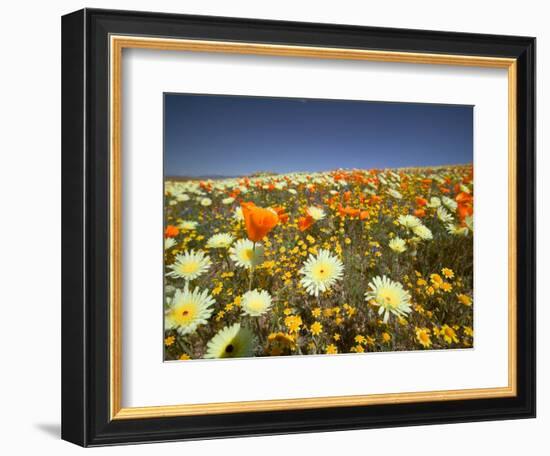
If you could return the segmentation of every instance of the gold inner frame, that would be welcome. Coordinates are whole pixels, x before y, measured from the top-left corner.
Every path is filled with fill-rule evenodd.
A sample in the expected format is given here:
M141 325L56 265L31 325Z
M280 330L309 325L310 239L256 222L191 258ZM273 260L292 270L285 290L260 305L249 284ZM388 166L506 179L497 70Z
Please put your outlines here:
M473 56L399 52L248 43L124 36L111 35L110 41L110 253L110 419L128 419L284 410L417 402L509 397L517 395L516 353L517 349L516 330L517 301L516 280L516 178L517 59ZM508 385L504 387L416 392L269 400L123 408L121 402L122 374L121 370L122 286L122 259L121 255L122 209L121 139L122 51L128 48L242 54L349 60L355 60L497 68L508 69L508 213Z

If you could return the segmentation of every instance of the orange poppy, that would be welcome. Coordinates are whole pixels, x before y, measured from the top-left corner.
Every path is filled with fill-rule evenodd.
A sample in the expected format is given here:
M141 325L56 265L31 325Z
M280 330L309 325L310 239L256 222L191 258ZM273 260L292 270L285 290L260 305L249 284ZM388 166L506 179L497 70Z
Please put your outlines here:
M300 231L305 231L311 227L314 223L314 219L309 215L299 218L298 221L298 227Z
M421 218L425 216L426 213L424 209L416 209L414 212L414 216Z
M428 202L425 198L419 197L417 197L415 198L417 206L426 206Z
M276 212L265 208L257 207L253 202L241 202L241 206L247 232L249 239L254 242L258 242L262 239L276 226L279 221L279 217Z
M458 205L457 208L457 212L459 217L462 221L468 216L473 215L473 197L469 194L465 192L460 192L455 198Z
M241 190L237 188L238 189L235 189L228 195L233 198L237 198L241 192Z
M165 230L165 237L168 238L176 237L179 233L179 229L175 226L171 225L168 225Z
M277 207L273 208L277 214L279 218L279 222L283 223L287 223L289 219L289 215L285 212L285 208L283 207Z
M376 195L372 195L370 198L370 204L375 204L380 202L382 198L380 196Z
M211 191L212 187L213 186L209 183L202 181L199 184L200 188L201 188L209 192Z
M364 220L370 216L368 215L370 215L368 211L364 210L365 211L361 211L359 215L360 220Z
M341 217L346 217L344 216L349 215L350 217L354 217L359 216L361 211L358 209L351 208L350 206L342 207L340 204L339 210L338 208Z
M456 202L459 204L467 204L472 202L473 201L473 197L469 194L465 192L460 192L455 198Z

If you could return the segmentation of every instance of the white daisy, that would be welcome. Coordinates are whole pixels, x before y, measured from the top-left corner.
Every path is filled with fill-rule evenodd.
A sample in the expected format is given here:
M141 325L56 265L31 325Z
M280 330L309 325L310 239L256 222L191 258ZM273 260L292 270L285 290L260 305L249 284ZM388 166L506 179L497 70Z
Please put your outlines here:
M427 206L431 208L437 208L441 206L441 202L440 198L436 197L432 197L431 196L430 201Z
M390 249L397 253L401 253L405 251L407 249L405 240L402 239L398 237L396 237L391 240L390 241L388 245L389 245Z
M468 229L473 232L474 228L474 223L473 216L466 216L464 222L465 220L465 224Z
M452 199L445 196L442 197L442 202L451 212L455 212L457 208L457 204L456 201L452 200Z
M244 314L252 316L260 316L267 312L270 308L272 303L272 299L268 292L264 290L255 290L257 289L246 292L242 297L241 306Z
M396 199L402 199L402 195L396 190L389 188L387 191L388 194Z
M176 242L174 238L165 238L164 244L164 248L165 250L169 250L171 248L175 245L176 245Z
M213 201L209 198L205 197L206 198L202 198L200 202L201 206L202 206L206 207L211 206L212 202Z
M244 219L243 212L242 214L242 209L240 206L234 209L233 218L237 221L243 221Z
M224 205L227 205L232 204L235 200L236 199L232 197L228 197L221 200Z
M238 322L230 327L226 327L221 330L208 342L206 352L203 357L208 359L223 358L228 358L249 357L254 355L254 350L256 343L253 333L249 329L242 327Z
M206 247L209 248L228 248L234 242L234 238L231 234L225 233L219 233L210 237L207 242Z
M239 239L230 249L230 257L239 267L248 268L253 268L263 263L264 257L264 249L261 243L257 243L255 244L248 239Z
M452 235L461 236L467 236L470 230L466 227L461 227L455 224L450 223L446 225L447 232Z
M187 286L183 291L176 289L173 299L169 302L167 310L165 312L165 330L173 329L177 330L179 334L183 335L191 333L195 331L199 325L206 324L212 314L214 309L211 307L215 302L207 290L201 291L197 288L190 292Z
M413 233L417 236L423 240L430 240L434 238L430 229L423 225L418 225L412 229Z
M307 208L307 214L312 217L314 221L319 221L325 218L326 214L324 210L323 209L316 206L311 206Z
M400 215L398 218L398 223L403 226L409 229L413 229L413 228L422 224L421 220L417 217L412 215Z
M437 210L437 216L439 220L445 223L447 223L452 222L453 218L453 216L443 207L438 207Z
M166 274L167 276L175 278L182 278L186 280L193 280L203 274L210 268L211 262L210 258L201 251L192 251L187 251L183 254L176 255L174 264L168 266L172 271Z
M385 314L383 320L386 324L390 313L395 315L404 317L411 312L410 299L410 295L399 282L395 282L385 276L375 276L369 284L370 290L365 293L365 299L372 302L375 305L379 306L379 315Z
M321 249L316 257L311 254L302 267L299 272L305 276L299 281L310 295L318 296L321 293L330 289L336 282L342 278L344 267L342 261L327 250Z
M194 221L181 221L178 226L181 230L186 231L192 231L196 229L198 225L198 222Z
M177 201L181 202L185 202L190 200L190 197L186 194L180 194L176 196Z

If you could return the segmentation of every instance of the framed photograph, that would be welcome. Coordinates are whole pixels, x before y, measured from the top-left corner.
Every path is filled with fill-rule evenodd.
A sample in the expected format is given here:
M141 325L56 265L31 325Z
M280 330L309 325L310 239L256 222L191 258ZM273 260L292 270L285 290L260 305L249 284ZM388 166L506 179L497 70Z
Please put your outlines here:
M63 276L62 295L62 438L83 446L535 417L535 38L86 9L62 17Z

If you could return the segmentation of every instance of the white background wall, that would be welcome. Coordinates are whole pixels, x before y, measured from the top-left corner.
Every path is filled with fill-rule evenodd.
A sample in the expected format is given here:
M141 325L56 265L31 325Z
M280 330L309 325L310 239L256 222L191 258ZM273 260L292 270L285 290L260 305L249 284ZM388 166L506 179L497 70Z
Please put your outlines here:
M544 153L543 121L550 118L548 92L540 81L550 80L548 12L542 1L469 1L452 2L409 0L388 2L316 1L191 0L187 1L148 0L67 0L44 2L4 2L0 16L0 206L1 210L0 235L0 448L4 454L72 454L83 450L59 440L60 403L60 15L85 6L304 21L536 36L538 40L538 244L539 248L538 347L538 419L511 421L270 437L162 444L97 449L94 454L226 454L295 454L332 455L344 452L354 454L443 454L447 455L544 453L549 449L550 409L548 358L550 339L545 323L550 317L548 306L550 295L544 288L550 273L547 257L550 253L546 234L550 230L547 200L550 184L542 179L550 164Z

